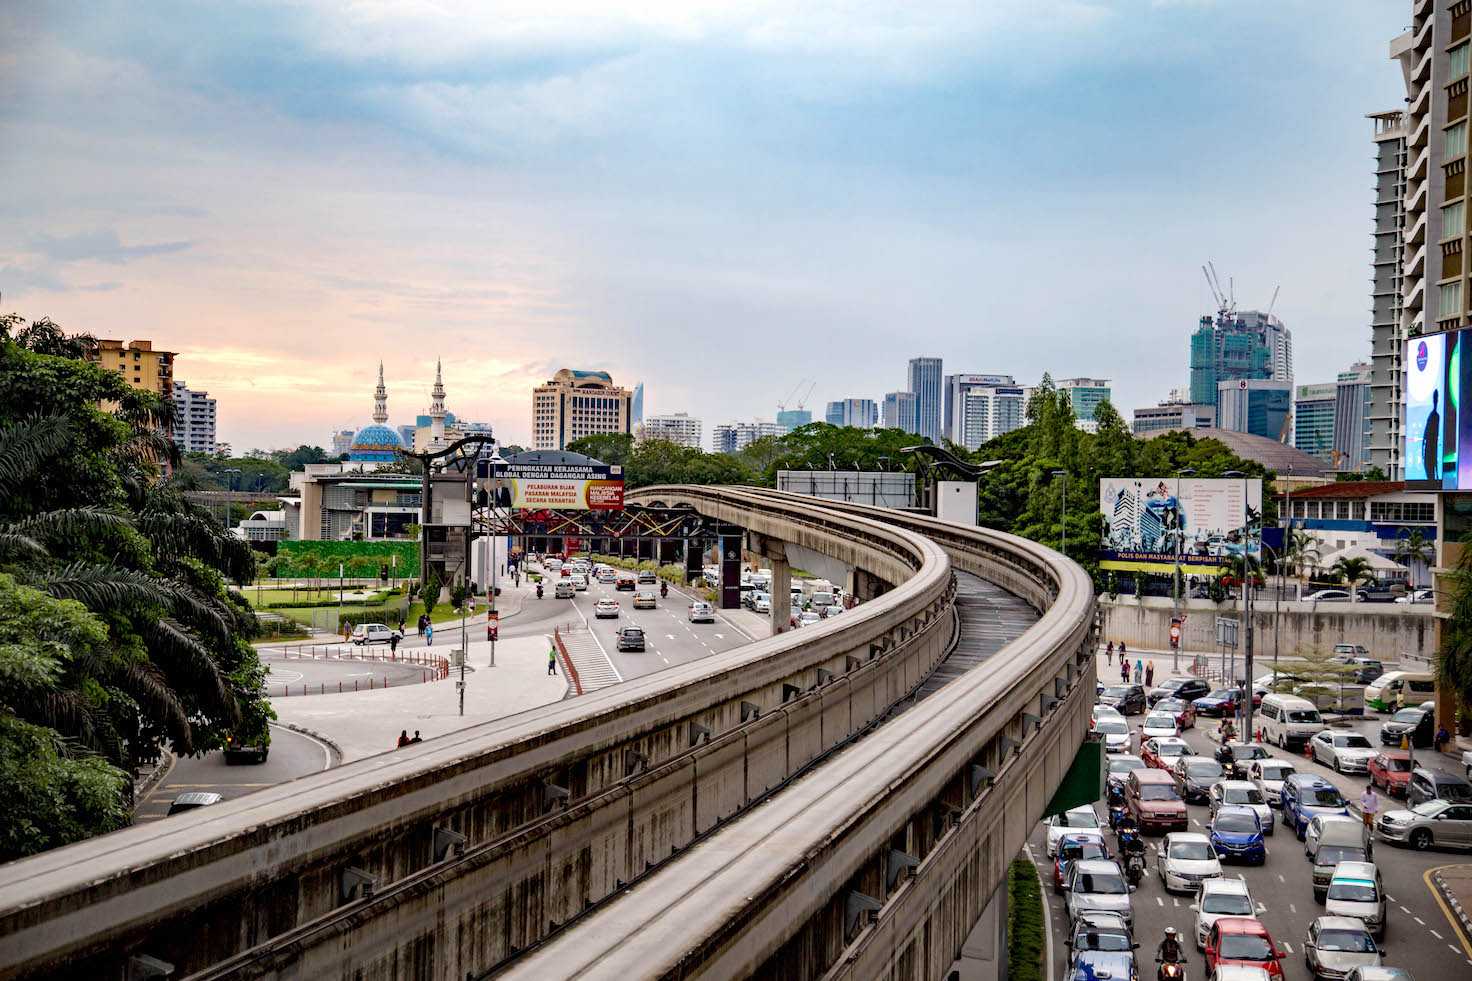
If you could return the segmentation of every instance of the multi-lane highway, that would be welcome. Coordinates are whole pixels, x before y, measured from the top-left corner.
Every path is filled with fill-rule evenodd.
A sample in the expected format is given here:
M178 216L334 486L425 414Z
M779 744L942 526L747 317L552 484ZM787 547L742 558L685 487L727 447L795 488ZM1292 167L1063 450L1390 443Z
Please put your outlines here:
M1407 968L1418 980L1472 977L1472 940L1461 935L1428 881L1430 869L1467 861L1465 852L1417 852L1377 840L1373 856L1383 875L1388 901L1388 926L1384 941L1386 965ZM1258 917L1287 956L1282 962L1286 981L1310 981L1303 957L1303 942L1311 922L1325 910L1313 896L1310 867L1302 844L1280 820L1267 842L1268 858L1263 866L1224 864L1223 874L1245 880L1259 909ZM1175 927L1186 941L1187 977L1195 981L1209 977L1202 953L1194 946L1193 896L1165 891L1158 873L1158 836L1148 836L1147 875L1133 896L1140 978L1155 977L1154 951L1167 926ZM1053 891L1052 861L1046 857L1041 827L1029 840L1029 857L1038 863L1051 922L1053 978L1066 980L1069 952L1066 946L1068 919L1062 895ZM1343 775L1303 758L1274 749L1273 754L1292 760L1299 772L1316 774L1334 783L1345 798L1357 804L1366 779ZM1198 752L1210 755L1217 723L1204 720L1184 736ZM1205 804L1189 804L1190 831L1204 833L1209 814ZM1404 806L1381 795L1380 812ZM1139 749L1138 727L1144 716L1129 717L1136 732L1133 749ZM1111 851L1117 850L1114 834L1105 832ZM1102 800L1094 806L1102 818L1108 813Z

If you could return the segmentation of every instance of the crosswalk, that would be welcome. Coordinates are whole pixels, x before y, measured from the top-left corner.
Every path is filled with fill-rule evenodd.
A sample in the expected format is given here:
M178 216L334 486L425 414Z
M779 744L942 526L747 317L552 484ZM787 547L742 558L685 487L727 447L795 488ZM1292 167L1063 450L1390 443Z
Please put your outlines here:
M622 679L601 644L586 626L560 629L559 634L568 657L576 669L582 692L586 693L620 683Z

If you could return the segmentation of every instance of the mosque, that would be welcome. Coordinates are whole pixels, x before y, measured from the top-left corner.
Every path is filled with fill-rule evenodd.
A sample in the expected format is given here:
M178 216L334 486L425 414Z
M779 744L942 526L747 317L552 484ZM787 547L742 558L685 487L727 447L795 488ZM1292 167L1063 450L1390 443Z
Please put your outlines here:
M373 423L355 432L347 451L350 463L391 463L399 460L399 451L408 448L401 433L388 425L387 400L383 365L380 361L379 377L374 399ZM435 383L432 392L432 403L427 418L429 429L427 442L430 448L442 448L447 445L445 427L447 415L444 404L445 392L442 380L441 364L437 361Z

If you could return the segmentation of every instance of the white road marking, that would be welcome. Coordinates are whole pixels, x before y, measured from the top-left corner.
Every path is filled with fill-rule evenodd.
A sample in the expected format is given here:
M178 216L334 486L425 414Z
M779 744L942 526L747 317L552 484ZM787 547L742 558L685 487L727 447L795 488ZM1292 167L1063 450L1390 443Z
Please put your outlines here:
M1289 906L1290 912L1296 914L1296 905L1290 903ZM1259 904L1260 909L1262 906L1262 904Z
M1283 875L1279 873L1278 877L1280 881L1285 883L1286 881Z
M1412 918L1420 925L1425 926L1425 922L1417 916Z
M1452 950L1454 954L1458 954L1462 952L1454 945L1448 944L1449 949Z
M723 634L719 633L715 633L715 637L723 640L725 639Z
M1410 910L1403 905L1399 906L1404 914L1410 915Z
M1439 940L1444 940L1444 937L1435 930L1430 928L1429 932Z
M1285 952L1290 954L1293 952L1292 949L1291 944L1285 941L1282 941L1281 944Z
M1181 904L1179 898L1173 898L1173 902L1175 907L1179 908Z
M1162 897L1156 897L1158 905L1161 907L1164 907L1164 903Z

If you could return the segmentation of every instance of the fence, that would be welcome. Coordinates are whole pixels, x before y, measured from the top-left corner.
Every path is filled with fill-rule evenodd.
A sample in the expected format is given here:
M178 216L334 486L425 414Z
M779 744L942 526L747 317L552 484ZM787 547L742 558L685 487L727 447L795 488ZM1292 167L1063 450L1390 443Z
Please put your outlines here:
M575 694L582 695L582 689L576 668L567 652L563 639L563 632L573 630L573 626L569 624L561 627L554 627L554 642L559 655L559 659L563 667L565 677L570 679Z

